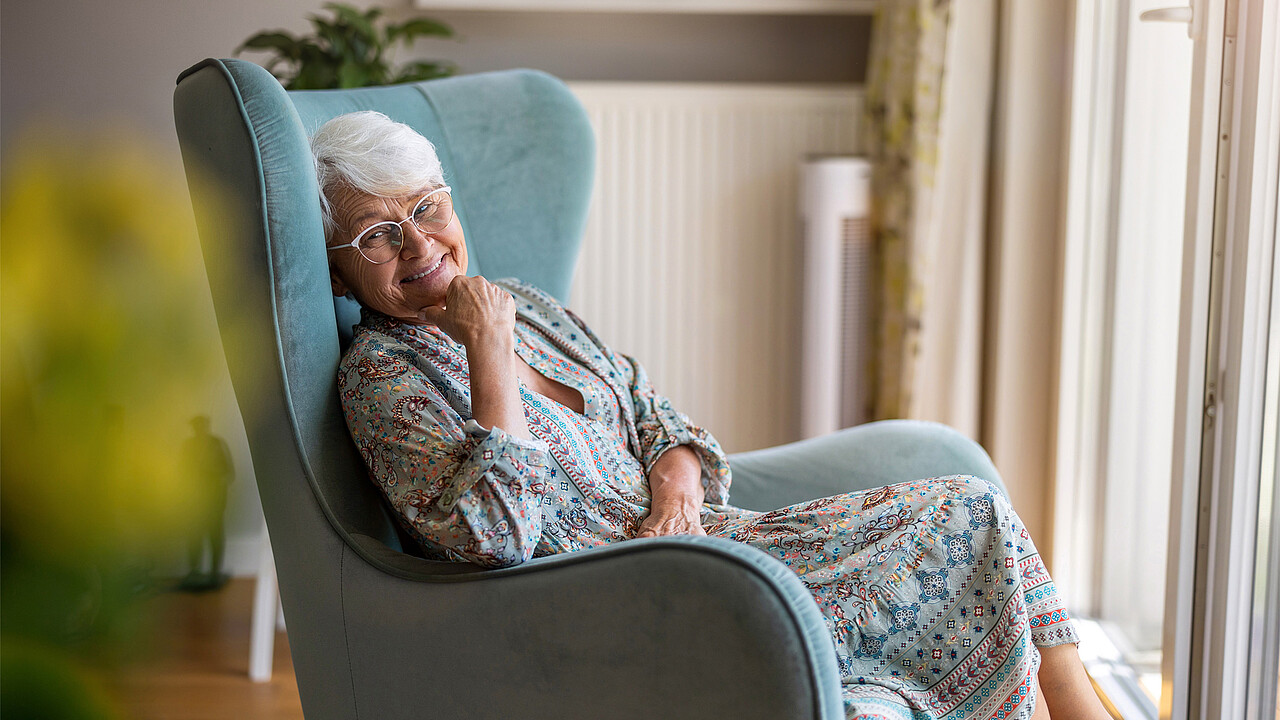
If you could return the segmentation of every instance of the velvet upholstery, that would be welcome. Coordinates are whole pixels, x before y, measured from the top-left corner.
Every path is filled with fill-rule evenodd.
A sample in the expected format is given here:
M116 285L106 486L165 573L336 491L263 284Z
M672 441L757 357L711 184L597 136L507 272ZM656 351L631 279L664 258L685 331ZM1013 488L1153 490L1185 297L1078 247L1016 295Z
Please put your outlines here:
M1001 478L983 448L948 426L931 422L908 420L891 420L872 423L846 429L824 436L777 447L736 454L730 458L734 477L731 501L738 506L758 510L770 510L815 498L870 488L901 481L951 474L974 475L988 480L1007 493Z
M668 718L841 718L835 653L824 621L804 586L784 565L754 549L716 538L655 538L537 560L502 570L428 561L405 550L346 430L336 392L335 369L357 311L354 301L330 296L316 182L307 145L307 134L334 114L375 108L418 129L436 143L467 237L474 273L522 278L565 300L585 221L594 164L592 132L581 106L562 83L537 71L503 71L387 88L287 93L263 68L239 60L205 60L181 74L175 94L175 118L229 367L246 428L276 563L295 671L307 718L643 718L658 714ZM760 509L897 480L959 472L998 479L982 448L940 425L881 422L824 438L732 457L737 503Z

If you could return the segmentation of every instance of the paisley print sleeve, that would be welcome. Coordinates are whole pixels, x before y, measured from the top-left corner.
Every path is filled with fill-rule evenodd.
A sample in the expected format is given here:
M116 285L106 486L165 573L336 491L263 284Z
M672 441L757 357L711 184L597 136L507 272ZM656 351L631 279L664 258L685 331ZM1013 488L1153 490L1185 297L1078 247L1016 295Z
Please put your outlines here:
M705 502L715 505L727 504L731 479L729 463L717 440L706 430L692 423L688 416L674 409L669 400L656 392L641 364L631 356L605 349L613 363L628 380L641 448L641 460L647 477L657 459L670 448L687 444L699 455L702 467L702 482L705 492Z
M540 502L549 487L551 459L546 443L515 438L499 428L485 429L473 420L462 418L412 361L410 352L366 338L359 338L348 357L359 360L344 362L339 373L339 388L346 421L372 477L404 523L433 554L492 567L515 565L532 557L543 528Z
M731 476L727 458L715 438L705 430L693 424L686 415L674 409L668 399L657 393L640 363L633 358L613 350L595 335L584 321L549 294L536 287L513 278L506 278L496 282L539 305L539 313L551 329L558 329L558 340L583 351L583 357L599 356L609 366L598 370L605 382L622 384L616 388L621 400L629 399L639 446L638 459L642 462L647 476L656 460L668 449L680 445L690 445L701 458L705 502L715 505L728 503Z

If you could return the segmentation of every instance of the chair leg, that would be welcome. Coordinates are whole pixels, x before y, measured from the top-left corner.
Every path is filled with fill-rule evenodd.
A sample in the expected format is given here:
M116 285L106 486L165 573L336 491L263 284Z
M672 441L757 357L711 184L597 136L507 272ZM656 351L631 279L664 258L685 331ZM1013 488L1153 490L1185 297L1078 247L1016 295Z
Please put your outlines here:
M272 676L275 633L277 624L278 600L278 589L274 561L269 540L264 533L256 584L251 629L251 643L249 665L250 679L255 682L269 682Z

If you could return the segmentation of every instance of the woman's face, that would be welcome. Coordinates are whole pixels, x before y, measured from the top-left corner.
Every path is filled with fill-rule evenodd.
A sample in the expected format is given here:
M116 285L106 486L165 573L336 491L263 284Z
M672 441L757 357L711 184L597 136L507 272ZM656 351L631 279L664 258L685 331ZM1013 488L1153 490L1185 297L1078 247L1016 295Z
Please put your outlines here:
M332 288L335 295L345 295L349 290L362 305L407 322L422 324L417 313L424 307L443 304L450 283L455 276L465 274L468 261L464 235L456 214L445 229L431 235L423 234L413 222L402 222L403 244L398 255L389 262L376 265L366 260L354 246L329 251ZM337 230L328 245L348 243L368 227L379 221L403 221L413 211L415 203L434 188L427 188L403 197L381 198L342 186L331 193L330 198Z

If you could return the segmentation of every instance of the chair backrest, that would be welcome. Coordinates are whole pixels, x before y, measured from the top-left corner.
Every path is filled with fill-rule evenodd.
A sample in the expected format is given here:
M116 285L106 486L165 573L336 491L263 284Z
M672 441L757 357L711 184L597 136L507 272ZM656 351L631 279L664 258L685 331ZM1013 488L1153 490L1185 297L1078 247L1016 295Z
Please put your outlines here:
M175 94L175 118L231 375L248 432L263 504L280 566L282 546L295 550L300 537L314 537L321 514L348 543L356 532L399 548L395 528L351 441L337 399L336 372L345 336L359 316L354 302L331 296L316 180L308 143L309 134L330 117L357 110L377 110L416 129L436 144L467 240L472 274L520 277L565 300L584 227L592 182L595 142L584 110L563 83L541 72L521 70L479 74L407 85L339 91L286 92L272 75L250 62L209 59L181 74ZM299 512L299 507L315 505L321 513Z

